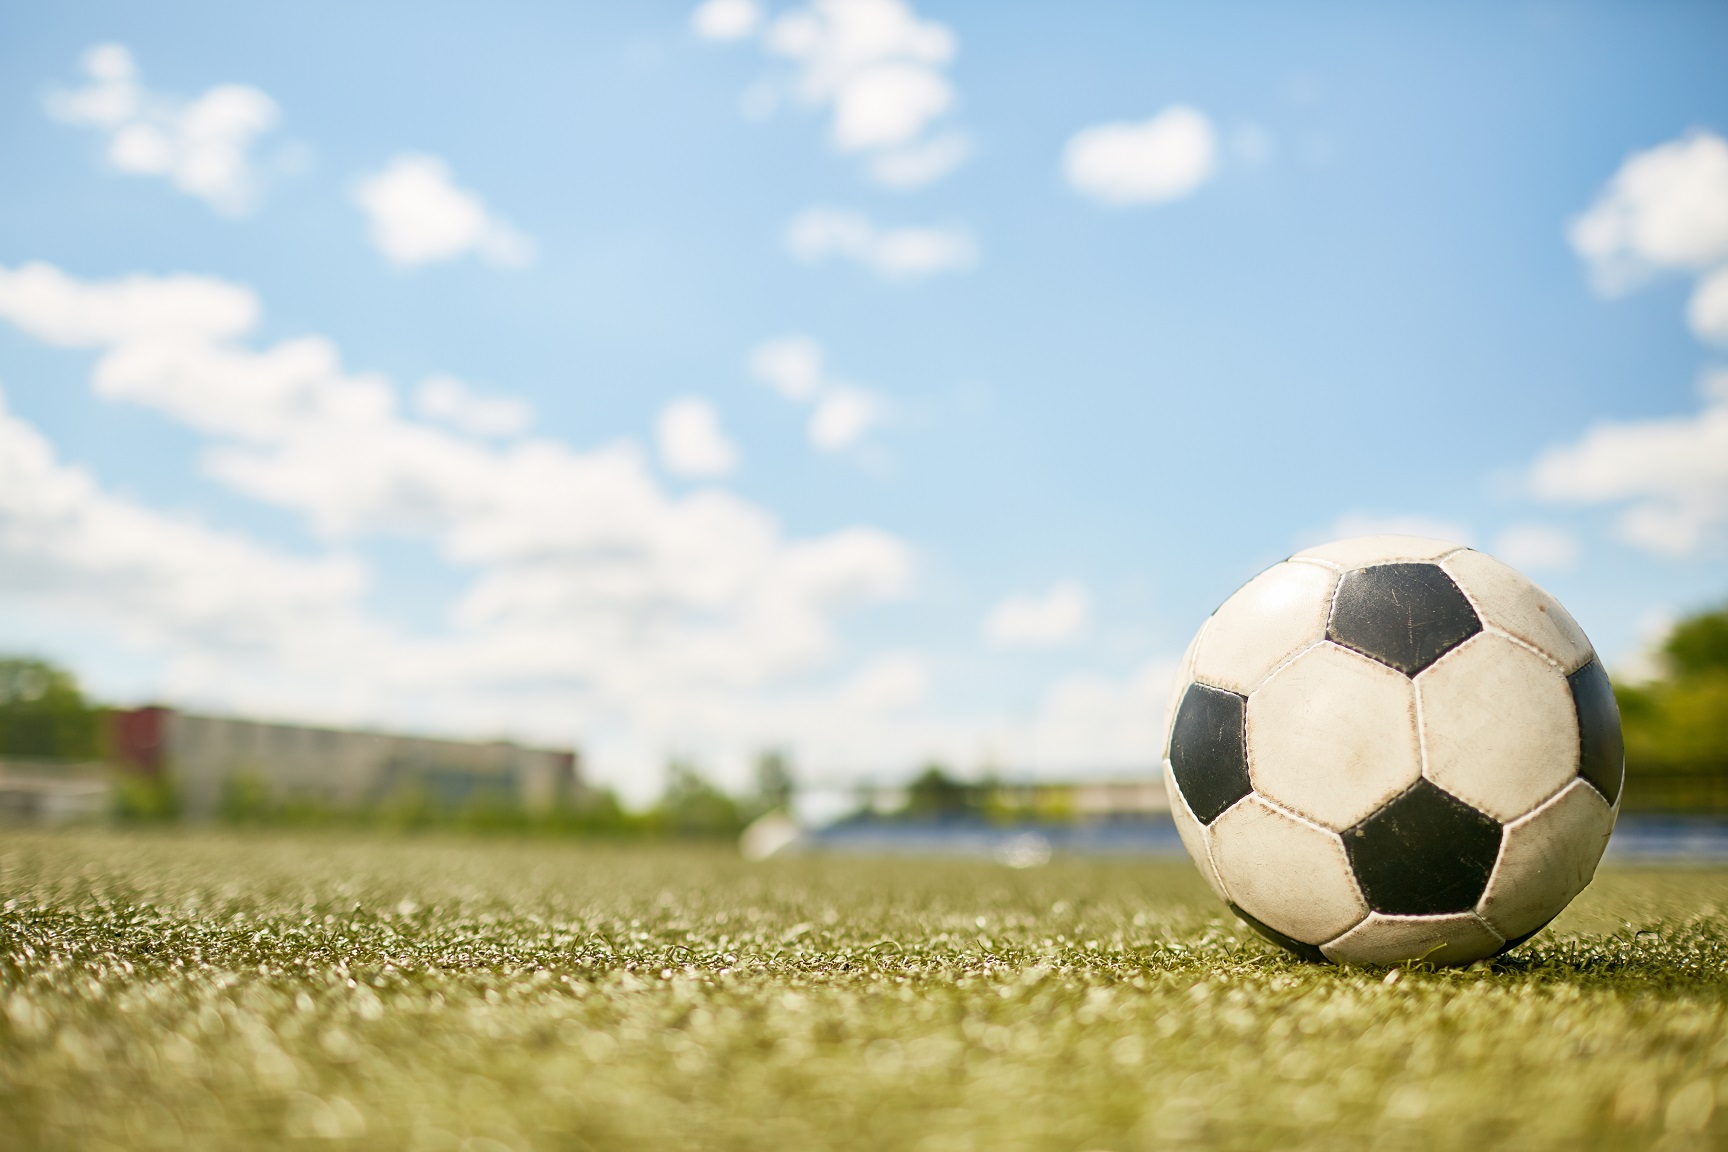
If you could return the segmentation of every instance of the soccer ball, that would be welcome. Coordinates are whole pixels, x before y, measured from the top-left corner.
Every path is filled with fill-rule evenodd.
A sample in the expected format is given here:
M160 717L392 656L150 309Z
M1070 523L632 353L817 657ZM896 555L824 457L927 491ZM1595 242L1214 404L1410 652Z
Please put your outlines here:
M1251 579L1205 622L1186 653L1169 708L1163 772L1181 839L1213 891L1258 933L1297 955L1318 962L1464 964L1509 950L1538 932L1589 883L1615 823L1625 767L1619 716L1607 675L1584 633L1559 603L1517 571L1480 552L1434 539L1376 535L1310 548Z

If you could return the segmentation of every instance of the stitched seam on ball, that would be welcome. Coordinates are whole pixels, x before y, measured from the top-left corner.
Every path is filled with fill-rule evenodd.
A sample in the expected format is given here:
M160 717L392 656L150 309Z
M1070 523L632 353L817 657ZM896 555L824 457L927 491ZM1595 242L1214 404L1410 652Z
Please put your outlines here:
M1306 653L1323 644L1328 642L1327 634L1330 629L1331 618L1336 597L1342 584L1342 573L1333 568L1338 574L1328 597L1326 618L1323 624L1320 636L1289 655L1265 674L1244 696L1249 697L1272 680L1278 674ZM1198 648L1196 648L1196 664L1198 655Z
M1491 634L1501 636L1517 645L1526 649L1537 655L1557 670L1564 676L1569 675L1565 670L1564 666L1550 654L1534 644L1506 631L1499 626L1484 629Z
M1328 644L1340 651L1376 670L1376 674L1384 673L1410 684L1414 684L1414 679L1406 675L1395 668L1349 646L1330 639L1323 639L1311 647L1318 647Z
M1352 657L1375 670L1375 674L1388 674L1411 686L1414 695L1414 681L1386 665L1355 650L1327 639L1322 639L1304 649L1304 653L1328 645ZM1247 765L1251 785L1256 789L1251 795L1266 801L1270 805L1299 819L1341 837L1342 833L1271 800L1269 796L1261 792L1254 776L1253 751L1253 741L1244 740L1244 758ZM1425 775L1425 765L1419 744L1419 779ZM1419 741L1423 738L1419 723L1416 732ZM1275 673L1261 682L1262 687L1270 681ZM1293 657L1279 668L1294 662L1297 657ZM1381 800L1381 805L1389 801L1392 797Z
M1334 946L1346 936L1360 928L1371 920L1377 914L1371 909L1363 917L1341 932L1332 939L1317 946L1335 963L1338 962L1325 950Z
M1187 653L1182 670L1180 674L1191 680L1193 676L1193 671L1197 663L1199 652L1211 623L1216 613L1212 613L1204 620L1197 632Z
M1419 771L1422 778L1433 779L1428 775L1429 759L1424 718L1422 685L1417 677L1411 680L1413 706L1413 715L1418 745Z
M1511 821L1503 822L1503 826L1509 828L1512 824L1520 822L1533 816L1559 797L1563 793L1578 783L1593 788L1589 781L1580 776L1574 775L1549 794L1533 805L1522 815Z
M1166 759L1163 766L1165 772L1169 773L1167 792L1174 791L1175 803L1179 804L1197 829L1211 877L1224 892L1227 899L1233 899L1212 854L1209 829L1194 813L1174 776L1173 768ZM1171 782L1177 786L1172 789L1168 787Z
M1224 893L1227 900L1234 900L1235 898L1218 865L1212 851L1212 840L1210 828L1196 819L1195 823L1198 828L1200 840L1204 851L1211 878ZM1192 809L1188 808L1189 814L1193 819ZM1182 801L1187 808L1185 797Z
M1322 634L1323 638L1330 635L1336 610L1336 603L1342 589L1344 571L1340 569L1338 578L1328 599L1326 621L1326 626Z
M1465 912L1433 915L1409 914L1395 914L1372 911L1358 923L1325 944L1321 945L1322 949L1335 945L1347 935L1371 921L1382 923L1415 923L1449 921L1472 919L1502 945L1506 939L1473 908Z
M1265 794L1256 791L1244 798L1259 802L1268 808L1301 824L1323 832L1337 840L1341 851L1343 847L1341 835L1338 831L1330 828Z
M1492 621L1491 616L1473 593L1461 574L1445 566L1445 561L1463 552L1473 551L1467 548L1461 548L1436 561L1441 566L1442 570L1464 597L1476 615L1483 631L1501 631Z
M1549 809L1556 806L1567 792L1578 787L1586 787L1606 804L1606 801L1596 789L1581 777L1575 777L1547 799L1516 820L1508 822L1504 825L1503 844L1515 828L1519 828L1543 814Z
M1258 792L1254 792L1244 799L1248 801L1257 801L1274 812L1285 816L1300 824L1325 834L1338 854L1352 888L1363 907L1372 912L1372 906L1362 889L1340 832L1319 823Z
M1289 656L1268 672L1250 692L1245 695L1250 697L1271 681L1276 676L1302 656L1329 641L1323 636L1318 639L1309 643Z
M1368 911L1364 916L1372 913L1372 907L1361 887L1343 840L1341 833L1318 823L1305 816L1291 810L1258 792L1252 792L1232 807L1247 803L1259 802L1262 806L1299 824L1324 833L1337 853L1351 887L1362 907ZM1220 870L1219 875L1222 883L1223 874Z
M1322 558L1296 555L1290 557L1284 562L1308 564L1325 568L1341 574L1344 570L1340 564Z
M1554 656L1537 646L1511 633L1495 621L1473 594L1467 582L1460 574L1442 565L1443 569L1462 593L1477 615L1484 632L1502 636L1534 652L1568 676L1595 658L1594 650L1586 638L1586 647L1590 649L1588 656L1574 668L1570 669ZM1564 606L1539 587L1533 585L1558 607L1564 611ZM1461 553L1475 551L1468 548L1461 548L1441 559L1448 559Z
M1472 917L1497 941L1503 946L1507 938L1491 925L1481 914L1475 907L1468 914Z

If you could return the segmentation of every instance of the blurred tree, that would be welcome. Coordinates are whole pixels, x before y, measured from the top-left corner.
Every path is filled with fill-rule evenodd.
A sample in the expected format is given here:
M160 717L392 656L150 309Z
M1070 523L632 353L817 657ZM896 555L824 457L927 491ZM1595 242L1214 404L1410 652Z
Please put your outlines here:
M757 803L761 812L790 809L796 787L789 759L780 750L769 750L758 756L756 763L756 781Z
M675 759L668 765L668 785L658 807L658 814L662 828L676 835L690 837L737 835L744 823L737 803L706 780L689 763Z
M980 789L951 777L941 764L931 763L916 777L908 789L907 814L917 816L943 816L964 813L978 808L981 802Z
M1728 606L1682 619L1661 646L1660 661L1665 675L1646 684L1616 686L1626 741L1627 769L1626 800L1627 807L1676 809L1705 808L1728 809Z
M266 823L279 814L279 806L272 795L266 778L258 772L242 772L227 777L222 784L218 811L219 817L228 822L250 824Z
M1663 653L1670 672L1679 677L1694 677L1713 673L1728 674L1728 604L1714 611L1702 613L1682 620L1676 625L1663 646Z
M0 659L0 755L92 760L101 754L102 711L88 703L71 673L42 660L12 657Z

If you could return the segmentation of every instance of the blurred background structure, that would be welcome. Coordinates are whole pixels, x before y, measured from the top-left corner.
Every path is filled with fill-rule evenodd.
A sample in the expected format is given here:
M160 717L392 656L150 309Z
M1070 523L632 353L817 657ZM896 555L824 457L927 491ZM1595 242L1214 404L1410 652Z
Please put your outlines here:
M325 819L725 835L774 810L876 836L884 821L1107 828L1156 825L1159 742L1172 667L1205 614L1256 571L1318 538L1399 529L1470 542L1528 571L1573 610L1616 675L1628 724L1629 805L1664 811L1728 808L1728 703L1720 605L1728 586L1728 7L1718 4L1024 6L926 0L694 0L649 4L178 5L163 11L99 0L0 11L0 652L6 652L0 807L45 818Z

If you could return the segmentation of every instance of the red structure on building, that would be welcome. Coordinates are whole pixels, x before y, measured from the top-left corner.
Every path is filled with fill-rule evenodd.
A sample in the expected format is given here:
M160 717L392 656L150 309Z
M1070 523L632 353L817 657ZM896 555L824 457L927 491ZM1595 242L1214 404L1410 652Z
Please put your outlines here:
M113 711L110 715L110 738L114 762L127 771L153 779L162 778L168 747L168 723L173 710L158 706L148 706L135 709Z

